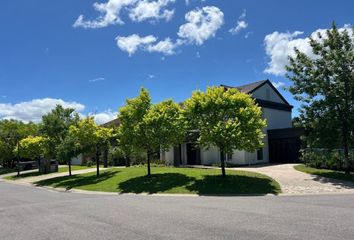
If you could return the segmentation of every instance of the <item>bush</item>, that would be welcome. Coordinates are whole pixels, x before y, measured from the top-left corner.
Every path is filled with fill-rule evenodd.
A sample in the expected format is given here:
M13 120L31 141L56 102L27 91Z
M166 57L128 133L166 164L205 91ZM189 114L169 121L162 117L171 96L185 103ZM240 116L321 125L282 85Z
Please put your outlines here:
M124 155L124 153L122 151L119 147L112 147L109 149L108 156L108 164L111 166L125 166L126 162Z
M95 163L91 160L87 160L86 165L88 167L92 167Z
M306 166L314 168L318 168L334 170L344 170L344 155L343 150L315 149L304 149L300 151L301 155L300 159ZM350 161L350 169L354 171L354 151L351 151L349 155Z

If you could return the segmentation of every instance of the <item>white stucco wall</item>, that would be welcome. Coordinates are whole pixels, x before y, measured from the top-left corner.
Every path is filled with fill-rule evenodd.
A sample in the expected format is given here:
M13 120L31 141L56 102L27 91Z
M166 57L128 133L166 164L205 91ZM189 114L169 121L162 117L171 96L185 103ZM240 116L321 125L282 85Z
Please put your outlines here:
M202 149L201 152L201 163L205 165L208 165L217 163L220 161L218 161L220 157L219 149L216 147L211 147L208 149Z
M71 159L71 164L74 165L81 165L82 163L82 159L83 157L81 153L80 155Z

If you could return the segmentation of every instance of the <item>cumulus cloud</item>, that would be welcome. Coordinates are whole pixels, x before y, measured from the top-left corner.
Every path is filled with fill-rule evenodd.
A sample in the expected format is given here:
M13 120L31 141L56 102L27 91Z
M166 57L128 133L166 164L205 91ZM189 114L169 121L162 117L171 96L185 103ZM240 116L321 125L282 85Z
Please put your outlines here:
M32 121L37 123L41 121L43 115L48 113L58 105L60 105L66 108L73 108L82 117L86 117L87 115L82 113L86 107L82 104L77 102L68 102L61 99L44 98L42 99L34 99L30 101L27 101L14 104L10 103L0 103L0 119L13 119L28 122ZM117 113L109 109L103 112L95 113L91 113L87 116L92 116L97 124L102 124L109 121L113 120L117 117Z
M278 89L281 88L285 87L285 83L280 81L276 82L272 82L272 83L274 86L274 87Z
M239 17L239 19L236 24L237 25L229 30L229 31L232 35L236 35L237 34L242 30L247 28L248 27L248 23L244 20L246 17L246 9L244 9L242 13ZM248 37L247 35L246 39Z
M146 20L150 19L155 20L164 19L168 21L173 17L174 13L174 9L165 9L168 5L175 2L175 0L159 0L155 1L143 0L142 1L138 1L136 5L132 8L131 7L129 17L134 21L140 22Z
M0 103L0 119L14 119L24 121L26 122L31 121L37 122L41 121L41 116L51 111L57 105L61 105L66 108L72 108L79 112L84 110L85 106L82 104L75 102L67 102L61 99L43 98L45 99L36 99L29 101L19 103L15 104L7 103Z
M178 36L183 39L189 43L194 43L198 45L202 45L208 39L215 36L218 29L223 25L224 21L224 15L222 11L218 8L214 6L207 6L200 9L192 10L185 15L186 23L180 26L178 33Z
M91 113L90 112L89 116L93 117L96 123L100 125L101 124L103 124L115 119L116 118L118 113L113 111L109 109L103 112L93 114Z
M137 50L140 50L150 52L157 52L162 53L166 55L170 55L174 53L174 49L176 48L176 44L172 42L173 41L169 38L164 39L166 40L157 41L157 37L150 35L143 37L138 36L140 35L134 34L126 37L118 36L116 39L117 45L122 51L126 51L131 57Z
M150 35L143 37L138 36L140 35L135 34L125 37L119 36L116 38L117 46L123 51L124 51L128 52L129 56L133 55L139 48L144 48L149 45L157 41L157 38L152 35Z
M268 62L267 67L264 72L267 73L277 75L283 75L286 73L285 66L289 63L288 56L294 56L295 54L294 48L298 48L302 52L312 58L315 57L312 51L312 49L309 43L309 37L300 37L304 33L300 31L282 33L277 31L270 34L266 35L264 41L266 53L269 58ZM325 33L327 29L319 29L309 35L314 39L318 39L318 33L321 33L325 38L326 34ZM349 25L345 25L344 27L339 29L340 32L346 29L353 34L351 29Z
M100 14L96 19L90 20L85 20L84 15L80 15L76 20L73 25L73 27L93 28L102 28L111 25L124 24L124 22L121 18L120 15L123 10L127 11L129 16L131 20L140 22L146 20L155 20L164 19L169 20L173 17L174 13L174 9L165 9L168 5L175 2L175 0L157 0L153 1L149 0L108 0L107 2L101 3L97 2L93 4L94 9Z

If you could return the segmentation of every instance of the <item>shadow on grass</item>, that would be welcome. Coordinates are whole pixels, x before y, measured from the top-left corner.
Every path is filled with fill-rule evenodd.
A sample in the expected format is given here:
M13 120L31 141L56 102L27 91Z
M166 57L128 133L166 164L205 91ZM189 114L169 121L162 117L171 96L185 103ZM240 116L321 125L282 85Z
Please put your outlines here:
M15 180L23 178L32 177L38 176L40 175L44 175L46 174L42 174L37 171L33 172L27 173L20 173L20 176L15 175L13 176L6 177L6 179Z
M38 186L51 186L60 188L64 188L68 190L73 188L77 188L88 185L97 184L110 178L111 178L118 173L120 172L118 171L108 171L104 172L101 172L99 177L96 177L96 174L87 176L83 175L75 175L71 176L59 177L49 179L36 182L35 184Z
M177 173L164 173L162 174L153 174L150 179L146 176L142 176L130 179L126 181L122 182L118 184L118 188L121 193L147 193L151 194L160 192L164 192L176 187L182 187L190 183L196 178L187 176L183 174Z
M199 195L220 195L253 194L258 195L273 194L277 194L281 191L279 186L276 182L271 180L271 179L252 176L229 175L224 178L219 175L204 175L202 180L197 180L192 184L186 187L190 192L195 192Z

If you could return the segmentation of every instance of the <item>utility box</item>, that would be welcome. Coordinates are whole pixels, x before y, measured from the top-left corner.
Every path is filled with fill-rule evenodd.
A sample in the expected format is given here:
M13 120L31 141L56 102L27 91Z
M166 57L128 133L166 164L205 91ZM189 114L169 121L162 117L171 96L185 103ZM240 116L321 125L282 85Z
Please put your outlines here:
M52 159L48 159L42 158L41 160L40 158L39 171L41 174L45 174L49 173L58 172L58 163L57 161Z

